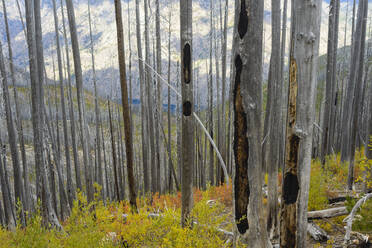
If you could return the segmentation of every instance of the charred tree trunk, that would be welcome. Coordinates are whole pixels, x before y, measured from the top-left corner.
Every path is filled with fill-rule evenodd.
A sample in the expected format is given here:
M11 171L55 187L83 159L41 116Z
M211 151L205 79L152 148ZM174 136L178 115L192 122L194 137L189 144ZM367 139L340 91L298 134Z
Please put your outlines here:
M133 166L133 146L131 125L130 120L128 98L126 75L125 60L124 47L123 26L122 22L121 1L119 0L115 0L115 7L116 19L117 33L118 51L120 75L121 89L121 95L123 111L124 128L125 136L126 157L127 165L128 180L129 190L129 198L131 206L133 211L137 211L136 198L136 194L134 177Z
M149 193L151 185L150 181L155 179L153 178L150 180L150 176L148 162L148 146L146 122L147 111L146 102L146 96L145 92L146 86L145 81L144 62L142 52L142 43L140 23L139 0L136 0L136 22L137 44L138 55L139 59L138 62L139 66L140 88L141 113L141 128L142 150L143 171L144 175L144 187L145 193Z
M44 136L43 132L44 120L44 92L43 88L44 76L44 61L42 41L41 19L40 12L40 0L34 0L33 5L27 0L26 3L27 40L30 64L29 62L30 70L32 101L32 113L33 127L36 171L37 193L37 197L42 200L42 209L44 224L50 223L53 227L62 228L56 216L55 210L52 206L50 199L50 194L44 159Z
M262 181L261 171L262 167L261 144L261 122L262 100L262 55L263 21L263 1L245 0L239 0L235 15L239 16L236 24L238 43L234 56L235 75L234 88L234 139L235 173L234 189L235 207L235 218L238 230L241 235L246 233L250 247L269 247L269 242L266 230L262 224Z
M76 83L77 93L77 97L79 117L79 125L81 133L80 134L81 143L83 147L83 160L85 168L85 181L87 192L87 197L89 202L93 200L93 186L91 172L91 167L89 159L89 145L87 139L89 137L88 130L88 125L86 122L85 109L84 98L83 79L80 56L79 45L75 20L75 16L73 4L72 0L66 0L66 4L68 16L70 31L72 47L74 63Z
M194 107L193 95L192 64L192 0L180 0L180 14L181 58L181 70L182 114L182 178L181 182L182 202L181 223L183 227L193 223L190 220L190 216L193 203L193 194L192 190L193 180L194 147L194 120L192 115Z
M292 22L291 33L289 86L288 97L288 108L286 144L286 158L281 200L282 204L281 209L280 247L306 247L307 231L307 212L310 176L310 170L313 126L314 118L314 97L317 80L317 66L320 35L321 1L317 0L311 5L306 1L292 1Z
M279 159L279 139L280 125L277 124L280 123L281 100L280 73L280 6L281 0L271 0L272 14L272 50L270 66L270 71L271 77L270 78L273 89L272 108L270 128L271 132L269 134L270 138L268 163L267 167L268 173L268 209L267 230L270 237L277 237L279 233L278 230L279 221L278 216L278 210L279 206L278 201L278 181Z

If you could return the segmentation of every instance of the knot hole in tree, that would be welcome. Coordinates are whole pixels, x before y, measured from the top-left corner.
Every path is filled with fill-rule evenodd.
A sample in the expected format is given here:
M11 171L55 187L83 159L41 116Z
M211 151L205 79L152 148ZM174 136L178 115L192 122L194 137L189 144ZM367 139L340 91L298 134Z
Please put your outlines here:
M191 80L190 74L191 70L191 48L189 43L187 43L184 45L183 52L183 66L184 78L184 82L187 84L189 84Z
M187 101L183 103L183 115L186 116L190 116L192 112L192 105L190 101Z
M245 0L241 0L241 7L239 16L238 31L241 40L244 37L247 31L248 25L248 14L246 8Z

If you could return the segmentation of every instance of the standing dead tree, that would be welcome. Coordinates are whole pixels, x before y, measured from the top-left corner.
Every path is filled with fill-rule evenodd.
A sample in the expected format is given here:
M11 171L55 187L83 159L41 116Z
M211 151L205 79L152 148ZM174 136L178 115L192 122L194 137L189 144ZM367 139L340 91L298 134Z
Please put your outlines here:
M262 49L263 27L263 1L251 0L239 0L237 4L235 15L239 16L235 28L238 41L234 56L235 77L233 98L234 106L234 136L235 176L234 187L235 209L235 218L238 230L240 234L246 234L250 247L269 247L269 242L266 230L262 224L262 182L261 169L262 165L261 148L261 122L262 100Z
M182 205L181 222L182 226L190 225L189 221L191 210L193 203L193 194L192 190L193 182L193 177L194 149L194 120L192 116L194 105L193 100L192 59L192 0L180 0L180 6L181 54L181 81L182 103L182 174L181 179Z
M129 112L128 95L126 77L125 56L123 30L122 16L121 5L121 0L115 0L116 25L117 29L118 56L119 62L120 79L121 87L121 93L123 112L125 139L126 155L127 167L129 190L129 198L131 206L133 211L137 211L136 199L136 195L134 178L133 165L133 154L132 133Z
M280 247L306 247L307 229L307 212L310 177L310 171L312 140L314 113L314 100L315 88L317 80L317 68L320 34L321 0L314 1L310 4L305 0L296 1L292 0L292 22L291 31L289 88L288 95L288 108L286 144L284 177L282 186L280 232Z

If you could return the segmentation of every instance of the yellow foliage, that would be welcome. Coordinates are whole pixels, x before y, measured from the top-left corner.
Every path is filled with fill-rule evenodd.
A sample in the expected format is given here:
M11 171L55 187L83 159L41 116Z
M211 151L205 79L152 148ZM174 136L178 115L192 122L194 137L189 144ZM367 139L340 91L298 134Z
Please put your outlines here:
M232 231L232 227L229 220L231 216L223 203L225 195L231 195L231 187L223 186L221 187L212 187L204 192L196 190L194 196L195 202L192 214L192 228L182 228L180 224L180 209L178 205L179 195L154 196L152 203L149 199L139 200L141 206L138 213L130 213L129 202L111 203L105 205L97 192L94 201L88 204L86 197L79 191L70 216L63 224L64 232L46 228L42 224L42 219L39 212L30 218L26 227L19 227L13 232L0 228L0 248L13 247L57 248L62 247L81 248L100 247L104 248L115 247L217 247L223 247L225 242L222 234L218 232L218 228ZM150 218L149 214L154 213L154 209L161 209L158 217ZM217 200L211 204L207 202L211 199ZM100 191L96 185L96 192Z

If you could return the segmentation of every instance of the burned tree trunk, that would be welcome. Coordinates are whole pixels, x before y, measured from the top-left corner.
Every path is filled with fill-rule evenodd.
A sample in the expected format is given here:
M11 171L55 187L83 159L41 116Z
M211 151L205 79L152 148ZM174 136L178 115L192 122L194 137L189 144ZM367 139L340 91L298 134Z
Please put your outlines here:
M74 114L73 97L72 95L71 76L70 62L69 53L67 35L64 16L63 5L62 0L61 1L61 8L62 22L64 38L65 48L66 58L68 86L68 98L69 112L71 131L71 140L74 162L75 172L76 184L76 188L82 190L82 184L81 180L79 163L78 158L77 146L76 137L75 118Z
M72 180L71 161L70 157L69 142L68 134L67 117L65 103L64 89L62 60L60 44L58 19L56 6L56 2L57 1L53 0L53 9L55 26L56 44L58 65L60 89L62 114L63 123L64 145L66 163L67 179L67 195L70 207L73 207L74 191Z
M307 219L307 212L310 176L312 137L314 114L314 97L317 77L316 75L320 34L321 0L316 0L310 5L308 1L303 0L299 1L292 1L292 18L290 60L290 75L288 99L288 108L286 145L285 166L282 190L281 208L280 247L306 247Z
M91 172L91 167L89 159L89 144L87 140L89 136L88 129L88 124L86 123L86 119L84 99L83 78L81 64L81 60L80 56L79 45L76 26L75 19L74 9L72 0L66 0L66 4L68 16L70 31L72 47L74 63L76 81L77 95L78 108L79 116L79 125L81 133L80 137L83 148L83 159L85 170L85 180L88 202L92 201L94 196L93 190L93 186Z
M110 105L110 100L108 100L108 104L109 120L110 129L111 139L111 146L112 156L114 175L114 183L116 195L116 200L119 201L120 201L120 195L118 177L117 172L118 174L117 163L117 159L115 141L114 132L113 128L112 113Z
M14 193L16 204L20 201L24 205L23 192L23 187L18 149L16 140L17 140L12 113L10 102L10 96L8 88L7 75L5 69L5 64L3 55L2 45L0 41L0 72L2 77L3 95L4 104L6 119L8 135L9 144L10 148L12 161L13 165L14 185ZM20 210L20 214L21 222L24 223L23 206Z
M132 132L129 111L130 111L128 101L128 94L126 77L125 56L123 30L122 16L121 5L121 0L115 0L115 6L116 20L117 32L118 54L120 74L121 94L123 113L124 127L125 137L126 157L128 178L129 192L129 198L131 207L133 211L137 210L135 185L134 176L133 165L134 167L133 158L133 149Z
M40 10L40 0L35 0L33 4L26 0L27 39L29 55L29 59L32 97L32 117L33 127L36 171L37 191L37 197L42 200L42 208L44 224L50 223L53 227L62 228L57 218L55 211L56 211L52 206L50 199L50 194L46 172L44 157L44 136L43 132L44 118L44 92L43 88L44 76L44 59L42 41L41 19Z
M31 210L31 201L30 188L28 176L28 170L27 159L25 150L25 146L23 130L22 120L20 115L19 102L17 91L14 68L13 59L12 43L11 40L9 27L6 7L5 0L3 0L3 11L8 47L9 64L11 77L13 88L15 108L15 112L16 116L15 121L17 129L18 136L21 153L22 162L23 168L23 180L24 180L22 189L23 193L23 197L22 202L24 210ZM18 183L19 178L15 178ZM22 22L23 24L23 19Z
M140 89L141 113L141 124L142 158L143 163L144 185L144 190L147 194L150 190L150 176L148 162L148 143L147 136L146 119L147 113L145 87L146 87L145 82L144 62L142 52L142 41L141 36L140 19L139 4L139 0L136 0L136 23L137 43L137 47L139 60L138 61L139 67ZM156 179L151 179L154 180Z
M181 179L182 204L181 223L183 227L187 226L190 222L190 215L193 203L193 191L192 193L193 177L194 149L194 120L192 115L194 107L193 99L192 60L192 0L180 0L180 6L181 50L181 74L182 110L182 175Z
M233 100L235 117L234 118L234 138L235 174L234 190L235 194L235 218L238 230L240 234L246 234L251 247L269 247L269 242L266 230L262 224L262 182L261 169L262 165L261 148L261 122L262 100L262 55L263 21L263 1L251 0L239 0L235 14L239 16L236 25L237 45L234 56L235 75ZM249 209L247 213L247 205Z
M272 109L270 121L270 128L271 132L269 132L270 142L268 145L269 149L269 155L267 167L268 175L268 210L267 229L270 237L278 237L278 210L279 206L278 201L278 181L279 159L279 140L280 136L278 135L281 127L277 124L280 123L281 100L280 73L280 0L271 0L272 7L272 51L270 65L270 80L273 88L272 103Z

